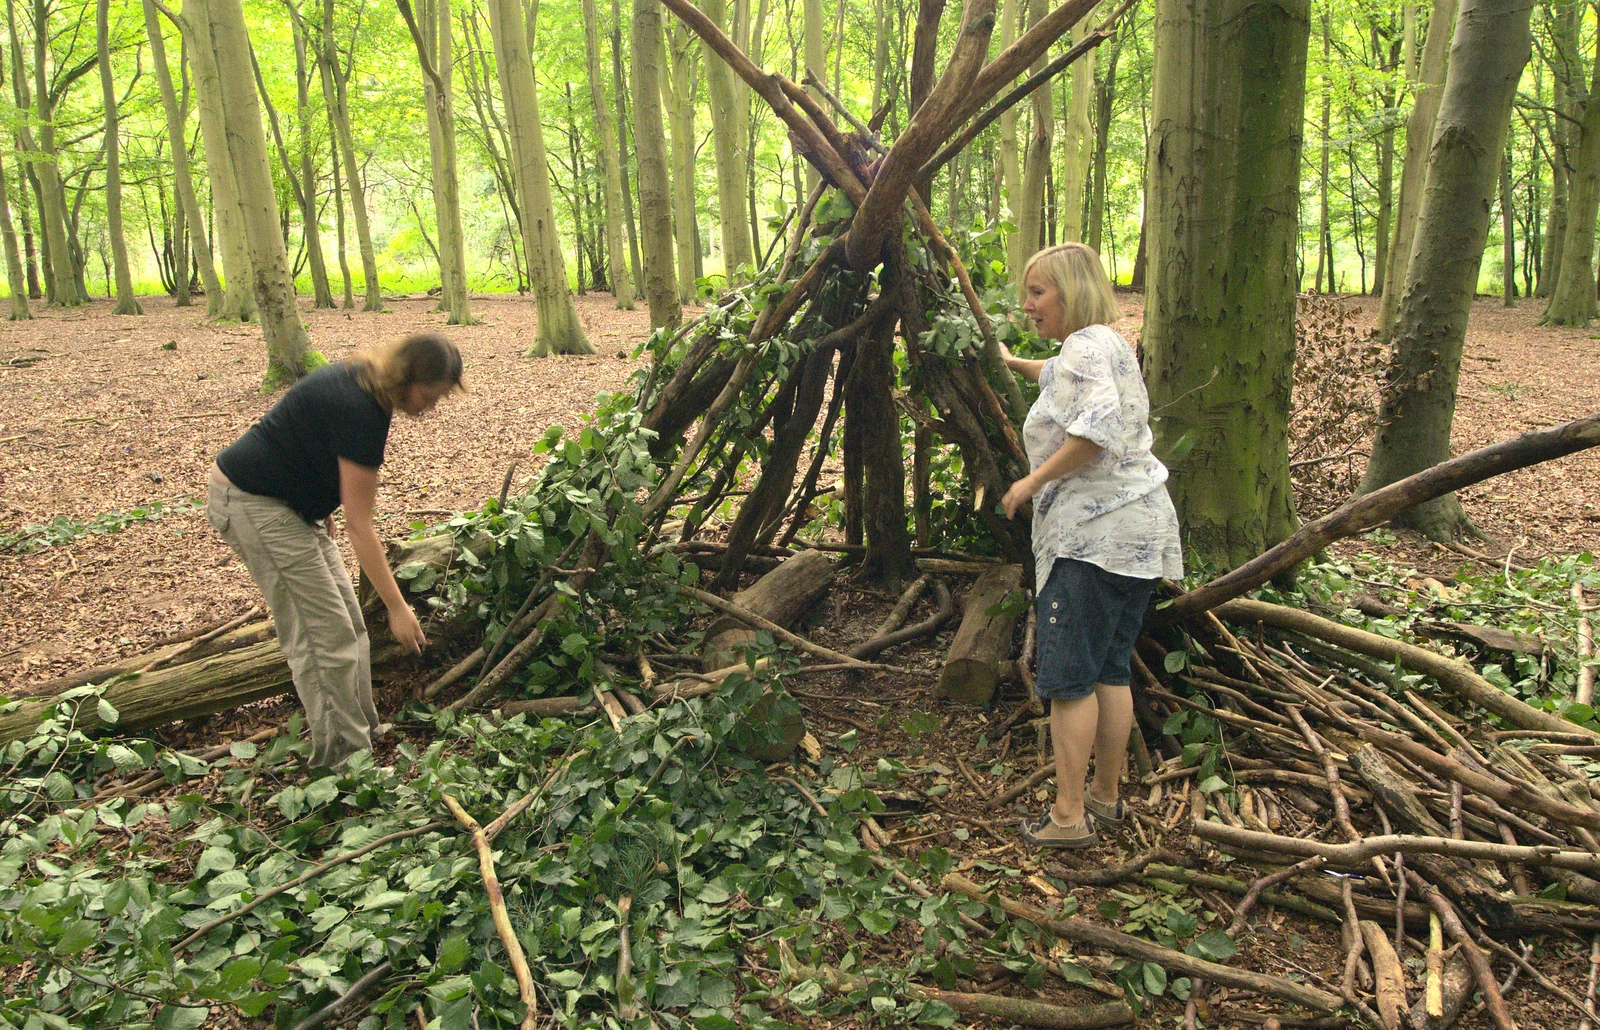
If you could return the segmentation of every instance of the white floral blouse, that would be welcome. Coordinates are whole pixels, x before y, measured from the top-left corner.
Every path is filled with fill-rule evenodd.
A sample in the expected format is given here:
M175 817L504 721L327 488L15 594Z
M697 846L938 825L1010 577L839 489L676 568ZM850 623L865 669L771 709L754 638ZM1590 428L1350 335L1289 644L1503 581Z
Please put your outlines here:
M1104 325L1093 325L1070 335L1056 356L1046 361L1039 377L1040 393L1023 426L1023 440L1032 470L1036 469L1064 445L1069 435L1085 438L1103 448L1092 461L1045 485L1034 498L1032 538L1036 564L1036 588L1042 588L1057 557L1086 561L1111 572L1131 577L1181 579L1183 571L1177 516L1165 486L1169 471L1152 453L1148 395L1133 348L1115 331Z

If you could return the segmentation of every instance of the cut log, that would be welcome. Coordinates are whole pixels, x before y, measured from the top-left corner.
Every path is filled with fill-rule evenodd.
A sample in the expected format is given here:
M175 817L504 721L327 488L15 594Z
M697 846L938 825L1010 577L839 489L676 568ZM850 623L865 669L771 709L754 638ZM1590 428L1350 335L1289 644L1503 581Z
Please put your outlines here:
M1540 711L1485 680L1465 661L1446 657L1425 648L1346 626L1301 610L1254 600L1234 599L1216 609L1221 617L1237 623L1261 623L1285 630L1302 633L1371 657L1402 664L1408 669L1424 673L1457 696L1501 717L1512 725L1524 729L1587 733L1599 744L1600 735L1554 714Z
M808 550L787 559L748 588L734 595L733 603L783 627L789 627L826 595L836 575L835 566L822 551ZM706 630L703 657L705 671L712 672L743 659L742 650L758 633L733 617L724 615L714 620Z
M789 626L821 600L831 586L836 574L834 565L822 551L809 550L788 559L732 599L738 606L781 626ZM743 647L756 636L756 631L730 616L721 616L707 629L702 659L708 673L745 662ZM790 756L806 733L805 721L797 709L779 719L777 740L750 752L751 756L762 762L780 761ZM769 695L752 707L749 717L754 723L773 719L774 698Z
M276 640L268 640L204 659L136 675L109 685L101 696L119 712L114 725L100 719L95 701L89 697L79 704L74 727L86 733L139 731L172 722L197 718L288 693L293 689L291 673ZM30 737L40 721L52 715L60 702L55 697L44 701L24 703L12 712L0 716L0 745ZM379 645L375 640L371 659L375 670L404 657L404 652L389 639Z
M1012 639L1018 612L1012 611L989 614L1012 593L1021 589L1024 569L1019 565L1007 565L990 569L978 577L965 596L963 617L934 690L935 696L966 704L985 706L991 701L1000 679L1001 664L1011 657Z
M270 620L263 618L197 645L193 645L193 638L180 639L158 648L101 666L83 670L34 685L24 685L16 695L25 698L42 698L57 695L68 689L92 683L104 683L117 677L136 672L158 661L164 666L181 657L184 665L272 638L274 630ZM205 635L203 629L194 636Z
M1405 979L1402 966L1382 926L1372 920L1361 920L1358 925L1371 962L1375 983L1376 1001L1379 1014L1388 1030L1400 1030L1402 1014L1406 1011Z

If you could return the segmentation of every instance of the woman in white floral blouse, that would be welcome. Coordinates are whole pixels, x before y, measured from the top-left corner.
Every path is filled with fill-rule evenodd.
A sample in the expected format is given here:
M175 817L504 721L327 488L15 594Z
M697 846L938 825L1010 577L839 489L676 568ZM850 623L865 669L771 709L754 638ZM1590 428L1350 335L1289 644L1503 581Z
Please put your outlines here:
M1057 787L1056 799L1049 813L1023 824L1023 838L1041 846L1076 848L1095 844L1094 821L1116 824L1125 818L1118 790L1133 722L1130 658L1157 580L1183 576L1177 517L1165 487L1168 471L1152 454L1148 398L1134 350L1109 324L1121 316L1098 254L1083 244L1071 243L1040 250L1025 266L1023 306L1042 338L1063 341L1059 354L1042 362L1005 355L1008 368L1040 385L1040 393L1025 422L1022 433L1032 472L1011 487L1002 501L1010 518L1032 499L1037 619L1038 697L1049 701ZM1094 782L1084 789L1091 754L1095 757Z

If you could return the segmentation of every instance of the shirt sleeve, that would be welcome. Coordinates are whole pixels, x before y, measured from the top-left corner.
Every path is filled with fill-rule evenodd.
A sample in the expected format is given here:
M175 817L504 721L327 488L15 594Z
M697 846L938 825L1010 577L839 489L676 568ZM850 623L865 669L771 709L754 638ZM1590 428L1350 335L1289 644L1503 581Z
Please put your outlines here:
M1068 338L1058 356L1049 362L1041 376L1041 400L1046 402L1048 416L1067 433L1093 442L1114 458L1120 459L1127 448L1121 400L1116 384L1110 356L1102 345L1088 334L1078 333Z
M331 437L335 455L362 466L375 469L383 464L390 417L361 387L352 381L348 387L345 403L338 405L332 415Z

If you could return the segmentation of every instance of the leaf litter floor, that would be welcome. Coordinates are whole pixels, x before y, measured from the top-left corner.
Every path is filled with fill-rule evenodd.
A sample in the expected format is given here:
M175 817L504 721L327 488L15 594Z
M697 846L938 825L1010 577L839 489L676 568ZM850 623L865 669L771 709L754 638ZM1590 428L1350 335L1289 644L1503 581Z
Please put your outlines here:
M145 317L112 316L107 301L69 312L40 310L33 322L0 324L0 533L62 515L81 520L150 503L202 496L209 461L273 403L257 389L264 364L256 326L205 324L202 309L177 310L162 298L149 298ZM425 420L396 420L380 495L380 534L401 535L412 521L470 507L497 492L508 465L517 460L519 480L537 468L530 448L549 424L575 428L598 392L621 389L640 364L628 356L649 329L644 311L617 312L604 294L578 299L579 314L599 354L532 361L521 357L536 328L532 304L515 298L477 298L478 327L446 327L429 299L394 300L384 315L304 310L315 345L335 360L362 346L423 328L443 330L462 346L470 390ZM161 637L245 611L260 600L246 572L195 509L31 554L0 553L0 690L16 695L32 683L143 650ZM914 831L963 855L1021 869L1035 884L1056 860L1020 848L1009 815L988 811L982 797L1004 788L980 767L972 773L984 792L944 764L973 746L1022 700L1013 687L991 716L932 702L923 683L884 677L864 684L820 676L799 685L813 732L827 751L842 755L836 739L852 731L859 739L849 761L869 767L882 754L920 769L919 786L942 788ZM1474 306L1453 439L1457 454L1522 431L1592 413L1600 370L1600 341L1587 330L1539 328L1533 301L1509 312L1491 298ZM1519 560L1600 547L1600 457L1591 452L1515 473L1462 492L1463 503L1498 555L1514 543ZM1264 907L1241 960L1264 972L1336 979L1341 952L1328 927ZM201 747L282 723L295 705L282 698L159 735L174 745ZM828 602L830 616L814 635L834 647L867 637L892 601L840 586ZM1587 984L1587 942L1557 942L1541 966L1580 996ZM1392 559L1443 572L1463 561L1404 534L1389 549ZM1519 988L1516 1003L1525 1026L1557 1025L1570 1020L1547 995ZM1215 1013L1211 1026L1257 1026L1273 1007L1244 996ZM1062 863L1083 868L1115 864L1144 842L1110 836L1094 852ZM952 630L888 659L913 668L934 669ZM1019 776L1041 760L1029 733L1018 732L1007 765ZM380 709L396 710L423 676L380 686ZM1142 298L1124 293L1124 333L1136 337ZM1092 914L1103 891L1078 889L1084 915ZM1359 322L1369 324L1375 304L1354 297ZM1164 1001L1158 1018L1170 1026L1182 1009ZM979 990L1000 989L1008 973L991 969L997 978ZM1489 1025L1480 1014L1462 1019L1461 1027ZM1093 1002L1094 994L1074 988L1069 1000ZM1054 983L1046 993L1067 1001Z

